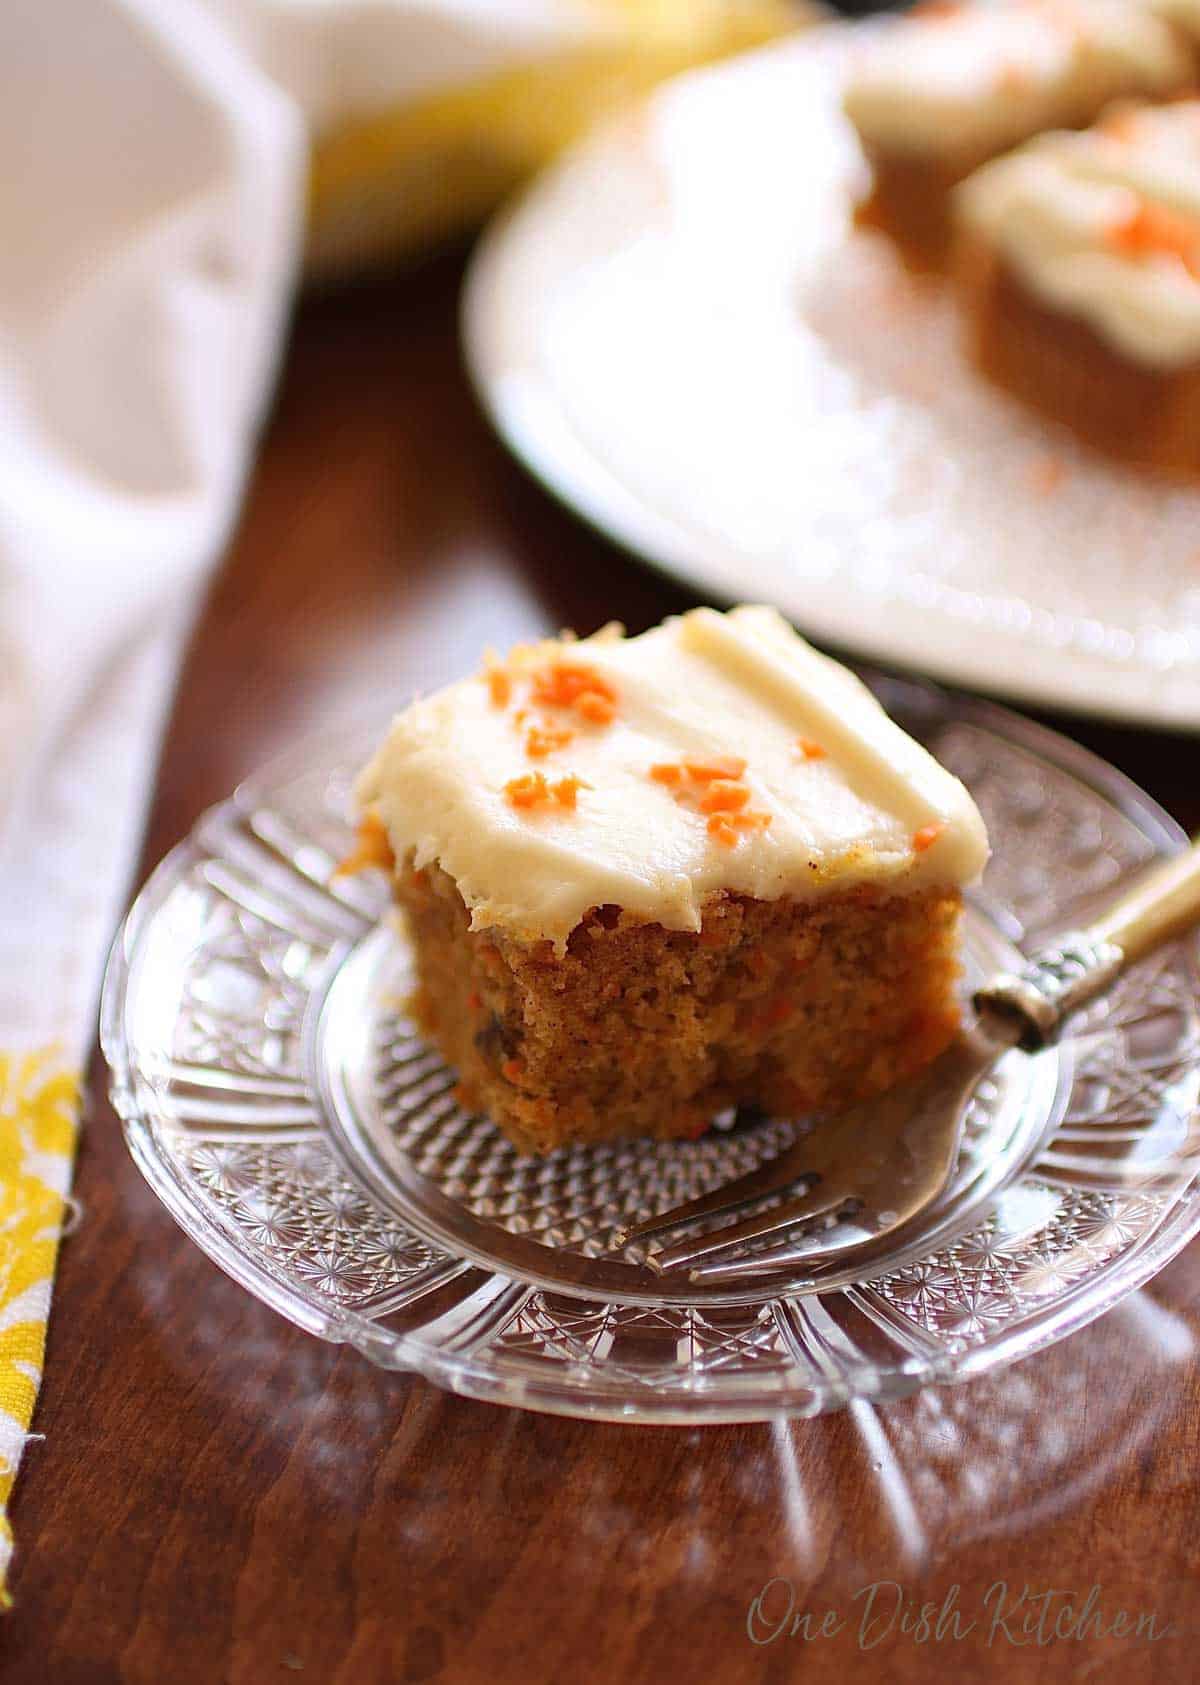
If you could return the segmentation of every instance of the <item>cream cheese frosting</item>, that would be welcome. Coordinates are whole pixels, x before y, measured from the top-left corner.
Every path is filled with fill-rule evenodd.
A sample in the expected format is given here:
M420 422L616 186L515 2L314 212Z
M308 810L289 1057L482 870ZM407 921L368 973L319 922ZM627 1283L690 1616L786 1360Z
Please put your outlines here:
M1200 361L1200 101L1182 101L1159 107L1121 107L1089 132L1050 134L980 170L957 190L957 207L964 225L991 245L1021 280L1043 300L1085 320L1120 352L1137 361L1167 370ZM1166 235L1155 245L1155 217L1166 212ZM1195 237L1189 252L1186 238L1189 228Z
M914 13L871 28L846 82L844 109L866 142L886 150L937 156L987 156L1044 130L1086 122L1113 98L1162 95L1182 89L1194 79L1193 59L1179 31L1139 0L1011 0L995 4L963 4Z
M855 676L805 643L773 609L745 606L724 614L700 608L628 640L614 627L585 640L522 646L500 666L417 701L400 715L356 786L359 804L382 821L395 856L419 869L435 862L455 880L476 929L498 926L559 946L592 907L612 904L671 929L697 931L705 899L722 890L771 901L782 896L812 897L865 882L902 893L933 885L960 887L978 878L988 854L984 824L966 788L895 724ZM591 674L611 702L611 717L591 721L574 708L537 703L548 673L561 664ZM549 790L571 779L575 805L513 806L513 794L541 776ZM735 784L746 829L728 829L703 804ZM682 768L710 769L715 757L725 764L728 783L663 782ZM536 761L529 756L530 731L538 732Z

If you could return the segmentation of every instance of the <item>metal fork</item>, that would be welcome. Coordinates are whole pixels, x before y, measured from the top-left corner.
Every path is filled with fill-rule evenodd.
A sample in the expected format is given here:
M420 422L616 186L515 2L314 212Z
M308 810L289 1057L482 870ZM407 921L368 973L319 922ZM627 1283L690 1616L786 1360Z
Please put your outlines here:
M1086 929L1069 934L1035 955L1021 973L997 975L974 995L976 1019L924 1072L880 1097L833 1118L759 1168L698 1198L631 1226L617 1239L617 1250L660 1233L742 1210L803 1183L805 1191L763 1212L666 1247L647 1261L663 1273L688 1267L691 1280L734 1282L847 1255L903 1226L943 1192L955 1167L966 1109L980 1081L999 1057L1014 1047L1033 1053L1052 1041L1070 1014L1105 990L1126 967L1163 942L1200 922L1200 843L1153 869ZM794 1245L760 1247L803 1223L811 1232ZM818 1221L828 1226L818 1239L810 1229Z

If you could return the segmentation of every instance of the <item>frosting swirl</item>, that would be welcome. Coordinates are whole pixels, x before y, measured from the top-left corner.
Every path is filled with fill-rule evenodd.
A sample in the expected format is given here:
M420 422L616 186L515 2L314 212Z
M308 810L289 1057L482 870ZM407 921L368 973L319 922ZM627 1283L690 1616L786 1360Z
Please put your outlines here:
M1133 360L1168 370L1200 361L1200 100L1150 107L1118 107L1089 132L1049 134L981 169L957 189L957 209L965 229L985 239L1024 283L1043 300L1088 322L1106 341Z
M844 109L868 146L916 154L986 156L1044 130L1086 123L1113 98L1162 95L1183 89L1194 79L1193 56L1174 22L1184 23L1183 12L1198 13L1197 0L1157 0L1161 8L1177 8L1180 18L1165 19L1139 0L1009 0L1005 5L936 4L866 30L844 92Z
M454 878L477 928L500 926L561 945L590 908L611 903L672 929L698 930L705 899L722 889L768 900L874 882L900 893L933 884L961 886L979 876L988 854L983 823L965 787L894 723L854 675L808 646L771 608L743 607L724 615L700 608L630 640L613 627L589 639L532 644L413 705L400 715L356 787L361 806L383 822L394 855L418 869L435 862Z

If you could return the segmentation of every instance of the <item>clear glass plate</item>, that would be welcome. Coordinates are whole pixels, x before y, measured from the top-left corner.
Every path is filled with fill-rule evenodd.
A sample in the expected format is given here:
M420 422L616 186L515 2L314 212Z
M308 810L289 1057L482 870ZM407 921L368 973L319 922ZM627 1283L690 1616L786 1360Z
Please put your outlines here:
M809 1412L965 1379L1064 1337L1144 1282L1200 1228L1200 1037L1195 946L1179 943L1138 966L1044 1055L1008 1055L977 1090L952 1184L934 1208L849 1268L831 1265L806 1289L686 1286L668 1291L642 1253L611 1254L614 1230L761 1162L799 1129L791 1119L725 1119L699 1143L632 1142L521 1160L488 1122L456 1104L453 1076L403 1013L411 956L390 920L382 876L329 881L350 843L349 782L382 730L379 722L353 739L307 746L212 810L155 872L131 911L110 958L101 1019L114 1101L139 1168L185 1230L236 1280L307 1330L471 1396L573 1415L676 1422L730 1421ZM1185 840L1176 826L1125 778L1061 738L987 705L952 701L919 685L879 680L887 707L970 786L988 821L995 856L967 914L967 985L1015 960L1017 946L1074 925L1131 870Z

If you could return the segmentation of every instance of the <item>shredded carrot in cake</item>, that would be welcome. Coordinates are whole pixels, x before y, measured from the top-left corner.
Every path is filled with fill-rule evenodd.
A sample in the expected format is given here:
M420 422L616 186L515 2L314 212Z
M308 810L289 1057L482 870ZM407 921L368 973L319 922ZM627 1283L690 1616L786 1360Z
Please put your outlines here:
M700 811L706 813L733 812L745 807L750 798L750 790L745 784L727 780L714 780L707 787L698 804Z
M519 1059L511 1058L504 1061L501 1067L501 1071L504 1077L511 1082L517 1082L524 1073L524 1065Z
M763 1016L766 1026L776 1026L790 1017L793 1011L793 1005L791 1001L783 997L779 997L769 1006Z
M349 855L339 863L332 875L335 878L352 875L365 870L380 868L391 872L395 867L395 859L383 822L374 814L365 814L357 826L355 847Z
M467 997L467 1004L469 1009L473 1010L479 1010L482 1006L482 999L477 990L471 990Z
M801 737L796 742L795 747L805 760L819 760L827 757L827 752L821 744L809 738Z
M707 760L685 759L683 765L688 777L698 782L706 782L714 780L739 780L743 775L748 764L744 757L730 755L713 757Z
M530 727L525 739L525 752L532 758L542 758L558 749L565 747L573 740L575 733L568 728L543 724Z
M764 1009L750 1016L746 1027L754 1034L760 1036L777 1027L793 1015L794 1008L793 1003L785 997L779 996L767 1003Z
M1183 262L1193 276L1200 278L1200 223L1167 207L1143 200L1134 212L1111 225L1107 234L1108 243L1115 250L1130 257L1162 255L1174 255Z
M945 830L945 825L941 823L932 823L921 827L915 832L912 840L914 850L919 853L926 851L935 843Z
M651 779L668 786L675 786L681 783L683 779L683 768L675 763L658 763L651 766L649 775Z

